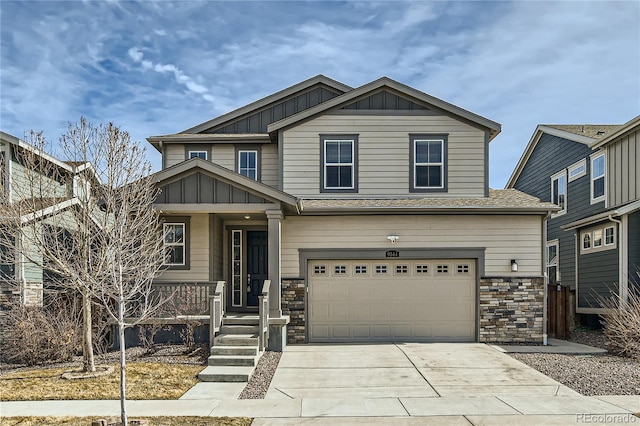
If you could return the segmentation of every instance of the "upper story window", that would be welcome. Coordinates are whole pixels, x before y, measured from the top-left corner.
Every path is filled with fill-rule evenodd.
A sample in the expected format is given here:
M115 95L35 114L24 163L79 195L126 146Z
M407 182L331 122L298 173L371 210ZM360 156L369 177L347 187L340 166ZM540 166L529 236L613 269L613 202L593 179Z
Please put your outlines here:
M0 154L0 190L8 190L8 168L7 157L5 151L1 149Z
M413 192L421 192L442 191L446 191L446 163L447 139L446 135L411 135L411 168L410 172L411 186L410 190Z
M188 159L196 158L200 158L204 160L207 160L207 151L189 151L188 154Z
M164 222L163 227L165 254L165 260L164 264L172 269L189 269L188 229L189 219L173 217L171 222Z
M237 158L238 158L238 173L249 178L254 180L258 180L258 150L239 150Z
M571 182L585 175L586 175L586 161L587 160L583 159L578 162L572 165L568 169L568 181Z
M604 153L591 158L591 204L605 200L606 175L605 156Z
M322 175L321 192L357 192L357 135L345 135L335 136L327 135L321 137L322 165Z
M567 209L567 183L566 174L564 170L562 172L552 176L551 181L551 201L555 204L560 207L561 210L553 214L553 216L557 216L566 213Z

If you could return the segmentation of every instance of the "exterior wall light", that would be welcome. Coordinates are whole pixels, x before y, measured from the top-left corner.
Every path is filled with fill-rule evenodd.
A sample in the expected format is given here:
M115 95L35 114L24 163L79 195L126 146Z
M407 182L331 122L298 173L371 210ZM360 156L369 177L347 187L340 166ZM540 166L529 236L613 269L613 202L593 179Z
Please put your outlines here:
M396 244L395 243L400 237L396 235L389 235L388 234L387 239L390 240L392 244Z
M518 265L516 260L514 259L512 259L511 262L511 271L513 272L517 272L518 270Z

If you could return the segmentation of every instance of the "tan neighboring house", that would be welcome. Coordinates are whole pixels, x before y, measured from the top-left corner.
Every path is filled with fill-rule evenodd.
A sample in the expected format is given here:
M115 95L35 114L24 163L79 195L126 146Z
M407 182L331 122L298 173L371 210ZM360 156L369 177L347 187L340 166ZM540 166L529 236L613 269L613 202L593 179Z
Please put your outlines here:
M279 350L288 342L450 341L455 342L542 342L544 331L544 287L545 219L557 207L516 190L489 189L489 143L501 132L500 124L385 77L356 88L319 75L204 123L175 134L148 137L148 141L162 154L163 168L155 177L162 191L156 205L164 213L168 269L156 280L157 284L226 282L226 313L255 312L264 279L271 280L270 307L270 349Z

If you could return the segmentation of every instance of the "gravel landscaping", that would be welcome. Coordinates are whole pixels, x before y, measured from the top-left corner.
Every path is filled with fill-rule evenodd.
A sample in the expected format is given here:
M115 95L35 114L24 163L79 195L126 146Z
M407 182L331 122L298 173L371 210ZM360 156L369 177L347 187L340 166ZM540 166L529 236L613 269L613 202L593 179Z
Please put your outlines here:
M534 353L530 354L514 353L509 355L578 392L584 395L640 395L640 362L630 359L609 354L597 355L573 355ZM581 330L576 332L572 332L571 341L601 348L606 349L606 338L601 330Z
M251 378L237 399L264 399L265 396L282 354L281 352L266 351L261 357Z

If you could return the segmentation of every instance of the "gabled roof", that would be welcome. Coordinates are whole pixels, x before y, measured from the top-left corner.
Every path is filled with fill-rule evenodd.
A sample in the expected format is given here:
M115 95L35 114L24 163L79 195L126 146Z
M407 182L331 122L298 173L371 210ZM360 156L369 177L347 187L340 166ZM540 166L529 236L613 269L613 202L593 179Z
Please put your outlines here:
M352 90L351 87L320 74L263 98L223 115L185 130L179 133L197 133L231 120L245 114L261 108L291 95L295 93L306 89L318 84L323 84L333 88L341 92L346 92Z
M186 175L200 171L204 171L229 184L268 199L275 200L297 208L297 198L262 183L249 178L206 160L199 158L193 158L177 164L154 174L153 180L156 184L165 185Z
M592 147L595 149L605 145L621 136L625 133L632 130L637 130L640 126L640 114L621 126L617 126L617 129L609 134L604 136L602 139L598 140L596 144Z
M60 160L42 151L30 144L18 138L3 131L0 131L0 141L5 141L15 146L17 146L28 151L36 154L41 157L58 166L70 172L74 172L74 166Z
M439 214L445 212L460 214L469 213L538 213L542 214L559 210L559 206L546 202L542 202L537 198L514 189L498 190L489 189L489 197L475 198L409 198L387 199L300 199L301 214L326 214L330 212L344 213L348 212L365 213L395 212L414 213L418 212Z
M513 172L506 185L506 188L512 188L517 180L537 145L543 134L547 134L592 147L597 143L599 138L611 133L621 125L563 125L553 124L549 125L539 124L536 128Z
M475 125L490 130L490 140L494 138L501 130L500 124L459 107L386 77L383 77L374 81L310 108L273 123L267 127L269 133L294 125L300 122L314 117L330 109L334 109L339 108L380 89L389 88L421 103L468 121Z

